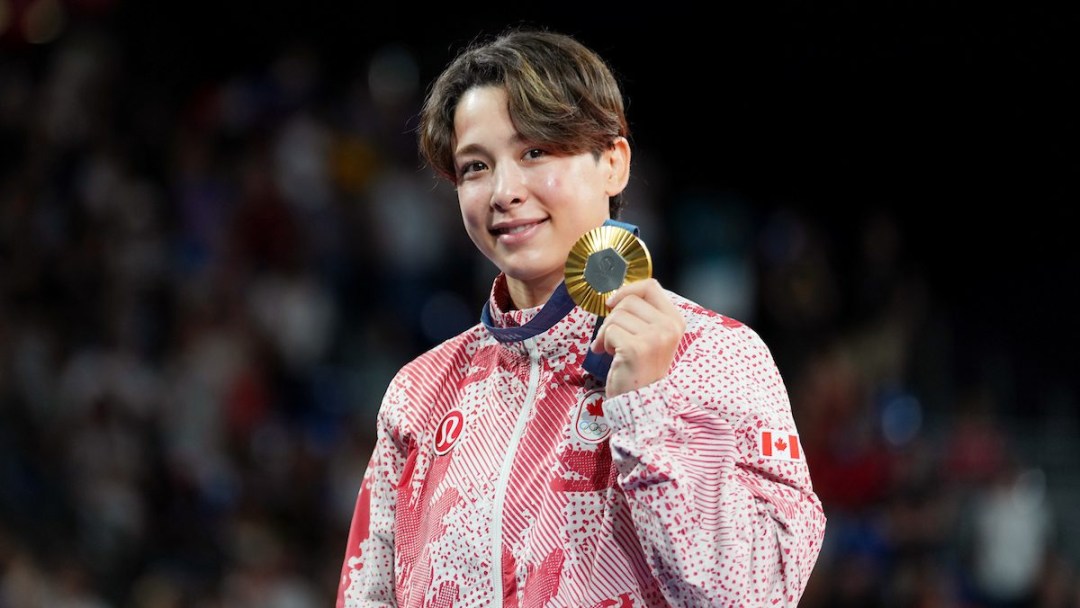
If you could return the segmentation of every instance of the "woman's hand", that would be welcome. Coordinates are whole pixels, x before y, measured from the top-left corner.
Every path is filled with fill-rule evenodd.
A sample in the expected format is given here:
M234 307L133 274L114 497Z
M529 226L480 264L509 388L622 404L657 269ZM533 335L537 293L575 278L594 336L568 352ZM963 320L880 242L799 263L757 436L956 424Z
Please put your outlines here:
M686 326L684 317L671 301L656 279L651 278L623 285L606 301L611 309L592 344L592 351L610 353L613 357L606 381L606 394L608 398L648 385L667 374Z

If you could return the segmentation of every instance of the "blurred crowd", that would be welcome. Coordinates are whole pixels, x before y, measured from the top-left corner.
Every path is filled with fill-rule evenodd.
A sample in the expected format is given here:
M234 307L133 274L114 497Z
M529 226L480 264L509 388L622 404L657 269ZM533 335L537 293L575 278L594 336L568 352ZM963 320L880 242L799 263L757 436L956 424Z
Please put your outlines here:
M407 359L476 322L494 270L476 254L462 231L453 192L418 164L412 127L424 84L408 46L387 46L356 60L355 70L330 78L312 49L287 47L273 61L202 82L180 95L127 73L119 49L101 32L72 30L43 53L6 51L0 63L0 608L310 608L332 606L352 508L373 439L375 414L389 378ZM840 229L801 205L713 188L675 189L661 159L645 150L636 158L626 219L639 225L657 260L657 278L696 301L747 322L765 337L785 377L813 478L830 520L823 549L802 607L1080 608L1075 525L1063 500L1080 495L1075 466L1073 394L1059 395L1038 420L1019 420L1000 400L1011 361L991 359L974 372L954 362L966 354L950 333L951 312L927 281L903 222L885 206L868 205Z

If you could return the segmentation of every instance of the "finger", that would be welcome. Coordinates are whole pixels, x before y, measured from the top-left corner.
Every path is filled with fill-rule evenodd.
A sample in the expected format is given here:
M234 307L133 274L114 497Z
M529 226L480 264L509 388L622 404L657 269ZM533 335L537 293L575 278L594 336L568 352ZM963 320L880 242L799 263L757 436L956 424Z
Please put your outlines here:
M606 318L604 323L599 330L590 346L592 352L599 354L606 351Z
M611 332L617 327L621 334L632 336L642 335L649 331L649 322L644 318L624 308L621 308L612 312L605 318L601 327L591 345L591 349L595 352L613 352L614 348L619 344L618 340L613 338ZM653 308L639 300L638 307L645 311L653 311L651 316L657 316ZM625 300L623 306L627 306L630 302Z
M607 303L610 308L615 308L621 302L628 298L637 297L661 310L669 313L677 310L669 298L667 293L655 278L650 278L626 284L621 287L607 299Z
M614 308L624 299L629 296L634 295L644 298L647 291L659 287L658 281L653 278L649 278L624 284L609 296L606 302L610 308Z
M649 317L655 318L660 316L654 307L637 298L623 300L622 306L613 310L605 320L604 326L618 327L633 335L639 335L649 330L650 322Z
M620 314L628 314L637 317L651 325L668 328L680 331L685 327L685 319L679 309L671 303L667 295L662 292L659 300L654 298L646 299L634 294L625 295L612 312L613 317L617 311Z
M612 313L616 320L611 326L625 330L627 336L636 339L648 349L665 352L679 342L686 329L686 320L677 308L665 313L636 297L631 297L624 300L618 309ZM605 338L605 349L613 345L617 348L637 347L626 342L615 340L609 330ZM631 307L639 313L629 314Z
M624 316L633 316L648 321L654 321L663 316L664 312L660 310L654 305L643 298L635 294L630 294L622 298L612 309L608 316L609 319L613 317Z
M617 351L626 349L632 342L636 338L624 328L614 324L608 327L604 333L604 340L597 343L598 352L605 352L611 355L615 355Z

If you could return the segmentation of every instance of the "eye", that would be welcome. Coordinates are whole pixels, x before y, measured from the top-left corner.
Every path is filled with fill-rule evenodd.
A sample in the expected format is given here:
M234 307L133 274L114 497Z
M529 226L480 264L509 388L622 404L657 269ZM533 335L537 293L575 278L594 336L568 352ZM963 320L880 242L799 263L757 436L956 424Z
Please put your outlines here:
M480 161L468 161L459 166L458 171L459 180L465 178L470 174L485 170L487 165Z
M529 159L537 159L546 156L547 152L539 148L533 148L526 151L524 158Z

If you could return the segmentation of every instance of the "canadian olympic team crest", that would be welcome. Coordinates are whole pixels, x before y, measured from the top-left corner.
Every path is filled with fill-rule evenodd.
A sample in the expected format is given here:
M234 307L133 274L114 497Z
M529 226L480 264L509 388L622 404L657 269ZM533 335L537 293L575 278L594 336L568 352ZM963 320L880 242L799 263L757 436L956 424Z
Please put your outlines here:
M605 393L601 390L594 390L586 393L579 404L575 418L575 429L578 436L585 441L597 443L601 442L608 438L611 433L611 429L603 414L602 406Z
M464 417L460 410L455 409L448 412L442 419L436 429L434 440L434 448L437 455L443 455L449 452L454 446L460 437L464 429Z

